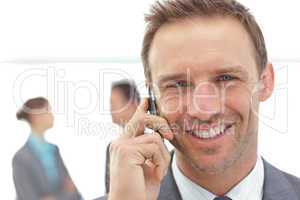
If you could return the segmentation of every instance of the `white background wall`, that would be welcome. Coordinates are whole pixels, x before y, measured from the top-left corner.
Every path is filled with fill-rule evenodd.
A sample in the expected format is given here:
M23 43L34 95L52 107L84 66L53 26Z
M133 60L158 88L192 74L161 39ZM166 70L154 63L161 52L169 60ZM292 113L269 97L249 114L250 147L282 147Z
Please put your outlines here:
M67 166L76 184L86 199L91 199L104 193L104 152L106 145L113 136L106 134L118 132L108 128L112 125L109 114L103 112L108 109L109 88L112 80L117 80L122 76L134 78L139 85L143 95L143 74L141 65L138 61L144 28L143 15L153 0L146 0L118 1L110 1L102 0L95 1L53 0L49 1L29 0L25 1L7 0L0 0L0 87L1 95L0 108L2 115L0 115L2 137L0 147L1 164L0 173L0 183L2 195L5 199L13 199L15 195L11 172L11 160L13 155L26 140L29 130L25 123L20 122L15 119L15 113L25 99L39 95L48 96L55 109L56 115L55 127L47 135L48 139L58 145ZM276 89L272 99L262 104L260 134L260 152L268 160L280 168L300 176L300 162L298 154L300 147L298 143L300 137L298 131L298 104L299 94L297 85L299 81L300 48L299 41L300 29L296 22L300 17L298 10L300 3L294 0L274 1L242 0L255 15L261 25L266 38L270 59L274 62L277 77L276 84Z

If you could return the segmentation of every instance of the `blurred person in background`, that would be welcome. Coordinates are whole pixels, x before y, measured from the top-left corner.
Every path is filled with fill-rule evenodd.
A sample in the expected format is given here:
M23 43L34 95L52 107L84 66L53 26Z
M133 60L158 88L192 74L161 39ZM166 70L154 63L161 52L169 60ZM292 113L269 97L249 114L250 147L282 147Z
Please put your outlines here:
M123 129L135 112L140 102L140 95L136 85L133 80L123 79L112 83L111 91L110 104L110 109L113 123L117 124L118 125ZM110 145L108 145L106 150L105 183L105 190L107 194L109 191L109 161L110 163L109 149Z
M76 188L65 166L60 154L59 149L56 145L49 143L45 140L45 134L47 130L53 127L54 118L51 109L51 107L47 99L42 97L38 97L27 100L21 109L17 113L17 119L27 121L31 129L30 135L24 146L14 155L12 166L13 166L13 177L18 200L78 200L83 199Z
M135 112L138 105L140 101L140 95L136 85L133 81L125 79L121 80L113 83L111 89L110 108L112 119L112 121L120 126L124 127L126 124L131 118Z

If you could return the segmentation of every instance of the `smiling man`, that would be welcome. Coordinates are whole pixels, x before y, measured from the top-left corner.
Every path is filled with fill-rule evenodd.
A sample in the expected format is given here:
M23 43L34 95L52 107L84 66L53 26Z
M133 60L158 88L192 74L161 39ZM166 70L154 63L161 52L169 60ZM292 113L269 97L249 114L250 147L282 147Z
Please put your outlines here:
M267 99L272 95L274 84L274 73L272 65L268 61L264 38L260 29L254 18L246 8L238 2L230 0L170 0L156 3L152 6L150 14L146 16L147 26L143 45L142 56L147 84L153 91L160 116L154 116L147 113L148 103L144 101L128 124L125 133L111 145L111 178L109 195L99 199L120 200L200 200L226 199L239 200L281 200L286 199L293 200L300 199L300 180L277 169L262 159L257 153L258 139L258 120L259 104ZM170 141L175 146L175 152L170 155L162 141L161 136ZM154 129L157 133L144 135L144 126Z

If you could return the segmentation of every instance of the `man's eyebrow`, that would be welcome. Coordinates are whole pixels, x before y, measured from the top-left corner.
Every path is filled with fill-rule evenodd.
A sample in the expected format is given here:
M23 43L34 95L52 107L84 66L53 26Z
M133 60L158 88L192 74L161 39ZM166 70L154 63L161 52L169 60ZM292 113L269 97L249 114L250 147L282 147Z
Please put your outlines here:
M238 65L235 65L231 66L222 67L215 69L214 69L210 71L216 74L220 74L231 73L240 74L246 78L248 78L248 74L247 72L242 66ZM172 73L161 75L158 78L158 85L160 85L165 82L172 80L184 79L185 80L189 78L190 78L191 74L187 73L178 73L174 72L176 73Z
M237 65L236 66L232 66L222 67L220 68L215 70L215 72L220 74L225 73L239 73L241 74L248 75L247 71L242 68L244 67Z

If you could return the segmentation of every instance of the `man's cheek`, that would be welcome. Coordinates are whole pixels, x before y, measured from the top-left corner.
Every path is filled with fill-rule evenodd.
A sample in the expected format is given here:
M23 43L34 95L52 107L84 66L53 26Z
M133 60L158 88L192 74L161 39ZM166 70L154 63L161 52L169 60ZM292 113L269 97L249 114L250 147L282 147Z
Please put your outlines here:
M159 101L159 106L160 112L164 115L168 116L175 115L179 113L182 113L183 109L183 103L178 95L171 95L173 96L169 96L161 97Z
M236 117L237 123L235 129L235 134L239 133L240 134L244 133L246 130L243 129L245 129L247 125L246 124L249 118L249 114L251 113L251 99L249 93L248 93L243 90L232 92L227 94L229 95L226 98L226 108L232 111Z
M250 107L252 100L251 92L245 88L243 87L236 87L232 88L227 88L225 95L224 102L224 107L229 107L233 110L239 111L240 110L248 110L249 106Z
M171 129L174 134L180 133L180 129L181 130L178 122L182 115L181 108L179 108L180 103L177 98L173 97L175 98L161 98L159 102L159 110L160 116L165 118L168 122Z

